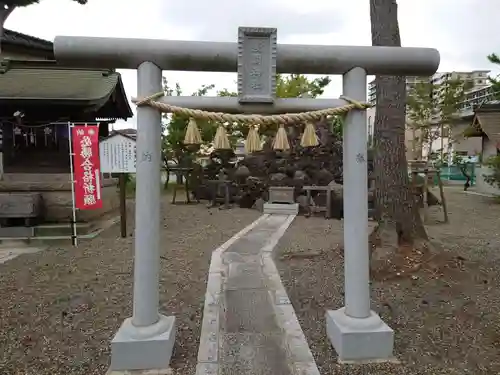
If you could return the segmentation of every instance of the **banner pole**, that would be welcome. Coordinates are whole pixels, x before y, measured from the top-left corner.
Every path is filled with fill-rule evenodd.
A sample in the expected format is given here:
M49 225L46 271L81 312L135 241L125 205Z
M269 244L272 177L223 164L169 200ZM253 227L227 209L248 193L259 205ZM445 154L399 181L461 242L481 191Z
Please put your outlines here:
M70 164L71 184L72 206L72 218L71 223L72 235L71 237L73 246L77 247L78 245L77 237L76 218L75 192L75 188L74 165L73 167L74 157L72 143L72 131L73 125L68 121L68 136L69 150Z

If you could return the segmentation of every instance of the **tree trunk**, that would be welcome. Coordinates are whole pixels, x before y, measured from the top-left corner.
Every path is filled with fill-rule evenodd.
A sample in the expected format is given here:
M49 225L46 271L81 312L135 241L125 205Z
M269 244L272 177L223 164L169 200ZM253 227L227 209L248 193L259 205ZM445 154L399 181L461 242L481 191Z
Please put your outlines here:
M428 140L428 146L427 157L427 161L430 161L432 157L433 149L432 150L434 137L433 137L431 132L429 129L427 138Z
M440 157L440 161L442 164L444 157L444 140L443 136L444 132L444 126L442 123L440 126L440 134L441 146Z
M0 3L0 60L2 57L1 58L2 48L2 40L4 36L4 26L7 19L12 12L16 7L14 6L7 7L4 3ZM3 146L0 146L0 180L3 180L4 169L3 152ZM3 126L0 125L0 132L3 132Z
M375 183L375 218L378 224L370 237L373 250L381 247L392 250L384 253L391 255L391 264L396 263L394 257L407 258L423 241L427 242L428 238L420 216L416 196L409 180L405 149L406 85L406 77L396 76L376 76L376 96L377 100L374 133L375 147L374 161ZM370 7L372 44L376 46L401 46L401 42L397 17L397 5L395 0L370 0ZM419 256L423 253L418 251ZM401 266L406 268L407 264Z
M4 26L7 19L15 8L15 6L13 6L7 7L4 3L0 2L0 54L2 50L1 48L2 46L2 40L4 36Z

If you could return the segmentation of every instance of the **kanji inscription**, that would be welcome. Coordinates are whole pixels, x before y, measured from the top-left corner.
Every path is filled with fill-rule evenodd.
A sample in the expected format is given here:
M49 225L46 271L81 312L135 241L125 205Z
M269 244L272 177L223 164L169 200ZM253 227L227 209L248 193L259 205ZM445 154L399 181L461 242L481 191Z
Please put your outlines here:
M238 90L240 103L273 103L275 98L276 76L276 56L277 38L276 29L272 28L251 28L239 27L238 52Z

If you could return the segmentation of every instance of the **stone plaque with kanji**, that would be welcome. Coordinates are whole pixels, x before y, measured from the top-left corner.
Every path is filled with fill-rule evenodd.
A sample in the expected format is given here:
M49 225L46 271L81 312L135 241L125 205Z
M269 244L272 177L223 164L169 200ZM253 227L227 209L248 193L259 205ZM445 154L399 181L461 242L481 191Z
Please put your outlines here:
M238 48L238 95L240 103L273 103L275 98L276 82L277 31L275 28L261 28L239 27Z

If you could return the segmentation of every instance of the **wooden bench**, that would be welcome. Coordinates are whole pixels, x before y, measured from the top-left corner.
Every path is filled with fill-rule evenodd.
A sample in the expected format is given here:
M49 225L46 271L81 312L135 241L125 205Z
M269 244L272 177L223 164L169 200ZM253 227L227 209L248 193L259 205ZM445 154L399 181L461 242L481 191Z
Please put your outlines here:
M43 201L41 193L0 193L0 236L15 237L32 235L32 227L43 214ZM20 219L24 221L24 226L20 225L11 226L13 219Z
M440 204L442 208L443 212L443 222L448 224L449 220L443 185L441 178L440 171L437 169L425 167L421 169L415 168L411 170L411 183L413 187L418 189L422 189L422 201L423 219L424 223L428 221L428 209L429 203L428 197L429 187L432 187L434 183L434 176L436 176L440 194L441 201ZM419 174L424 174L423 183L418 183L418 178Z
M169 178L170 174L175 174L176 178L173 189L172 200L172 204L177 204L176 200L177 194L178 189L183 189L186 195L186 199L184 203L189 204L191 203L190 197L189 186L189 180L194 169L193 167L171 167L167 166L167 178ZM199 203L198 199L195 200ZM183 182L179 182L180 179Z
M231 191L230 186L232 182L229 180L220 178L215 180L207 180L207 184L209 185L209 189L211 197L209 207L214 207L217 205L219 193L223 196L223 208L228 209L231 207Z
M339 185L335 181L331 181L328 185L324 186L305 186L302 188L306 193L307 204L306 209L310 215L313 212L325 212L325 218L329 219L333 217L332 208L333 193L337 194L337 198L343 199L343 191L336 190L335 187ZM326 206L317 206L311 196L312 191L325 192L326 194ZM374 194L374 185L373 187L374 177L369 175L368 180L369 181L368 198L369 202L373 200ZM369 218L373 215L373 210L369 209ZM311 203L313 204L311 207Z
M332 193L334 190L334 186L335 184L333 180L332 182L325 186L314 186L316 185L308 186L303 186L302 188L306 193L307 200L306 207L307 212L309 215L313 212L325 212L325 218L330 219L332 216L331 210L332 202ZM326 192L326 206L319 206L315 205L310 194L314 191L315 192ZM315 206L311 207L311 201Z

